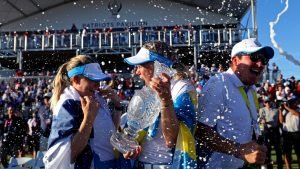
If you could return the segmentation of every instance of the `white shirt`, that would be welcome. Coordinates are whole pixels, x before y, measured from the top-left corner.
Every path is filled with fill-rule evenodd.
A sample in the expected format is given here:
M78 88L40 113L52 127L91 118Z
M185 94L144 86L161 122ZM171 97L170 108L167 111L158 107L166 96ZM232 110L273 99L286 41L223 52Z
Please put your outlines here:
M253 121L257 121L257 113L255 104L252 92L255 91L255 87L251 86L247 92L247 95L250 105L251 112L250 113L245 101L242 95L238 88L239 87L244 85L234 73L230 68L229 70L225 72L212 77L206 84L203 89L199 99L199 107L200 109L199 114L198 121L204 124L216 129L217 133L223 137L242 144L252 141L253 128L251 123L253 117ZM238 168L243 166L244 161L234 157L234 156L223 154L224 153L213 152L210 158L205 160L210 160L206 163L207 168L226 168L230 169L234 168ZM250 117L252 112L252 118Z
M291 113L285 110L283 112L283 116L285 116L284 119L285 117L285 122L283 124L283 130L289 132L299 132L300 130L300 120L299 116L294 115Z
M29 130L28 135L32 136L33 133L32 128L32 127L36 127L37 125L37 123L36 118L30 118L30 120L29 118L27 122Z
M267 108L268 107L264 107L259 110L259 118L264 118L266 120L267 124L267 126L268 128L273 127L278 127L279 125L279 112L277 108L271 108L273 107Z
M286 96L286 93L285 95L284 90L280 91L276 91L276 99L279 100L284 100Z
M93 124L94 138L90 139L90 145L94 153L98 155L101 161L105 161L115 159L112 145L110 143L110 139L111 135L115 130L114 124L113 124L106 101L102 97L98 96L97 99L100 104L100 108L95 120ZM75 165L71 164L71 136L67 136L69 137L62 138L58 141L51 147L50 147L45 156L43 160L45 163L45 169L60 168L73 169ZM73 88L75 87L70 86L63 91L65 92L61 96L59 101L54 109L53 114L55 116L57 116L64 101L68 99L72 99L78 101L80 100L80 96L78 92Z

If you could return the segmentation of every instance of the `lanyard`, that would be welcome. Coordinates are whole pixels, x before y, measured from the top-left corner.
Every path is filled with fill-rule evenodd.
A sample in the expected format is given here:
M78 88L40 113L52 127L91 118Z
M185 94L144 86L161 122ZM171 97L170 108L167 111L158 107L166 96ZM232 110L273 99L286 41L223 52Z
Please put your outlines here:
M249 111L252 122L254 119L253 114L251 110L250 105L247 94L246 93L243 87L244 86L241 86L238 88L246 104ZM256 92L254 91L252 92L254 101L256 107L257 113L259 109L259 105Z
M260 130L258 126L257 121L254 120L253 114L251 110L249 101L246 93L243 87L244 86L241 86L238 88L241 94L242 95L245 102L249 111L251 119L251 124L253 131L252 138L253 140L257 140L258 138L258 136L260 132ZM254 90L252 93L253 97L257 112L259 111L259 105L256 92Z

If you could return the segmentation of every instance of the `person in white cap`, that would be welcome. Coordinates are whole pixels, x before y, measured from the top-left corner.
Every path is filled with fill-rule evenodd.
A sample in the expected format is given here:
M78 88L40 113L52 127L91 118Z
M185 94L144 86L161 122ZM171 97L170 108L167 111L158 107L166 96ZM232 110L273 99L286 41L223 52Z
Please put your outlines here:
M255 84L259 81L265 67L273 56L274 52L272 48L267 46L262 46L255 38L249 38L241 41L234 46L231 53L231 63L230 67L227 71L212 77L206 84L203 89L199 101L199 114L197 130L195 138L200 144L199 159L199 166L205 168L216 168L229 169L246 167L245 163L263 164L266 158L266 147L255 142L259 134L259 127L257 121L258 109L259 107L256 96Z
M99 93L100 81L111 79L107 75L103 73L99 65L95 60L88 56L80 55L70 59L70 60L59 67L57 74L54 80L54 85L53 94L50 101L50 106L53 113L53 117L51 131L48 142L48 150L44 157L45 168L50 169L58 168L63 169L70 169L74 168L78 169L95 168L93 169L114 168L121 169L119 161L115 156L114 150L109 141L111 134L115 131L117 126L115 125L105 99ZM116 106L120 106L120 102L115 94L108 95L112 101L114 101Z
M159 116L154 123L144 130L146 133L141 142L142 150L137 159L135 166L135 168L153 169L188 168L195 168L196 161L196 157L194 139L192 132L196 124L197 93L188 76L188 68L187 70L183 64L173 62L176 61L176 55L172 49L165 43L158 41L146 43L136 55L125 59L126 62L131 65L136 65L135 74L145 81L145 85L150 86L152 90L156 91L159 97L161 105L161 111ZM157 76L154 72L155 62L174 68L176 70L176 74L171 77L164 73ZM125 158L132 158L132 155L127 154Z

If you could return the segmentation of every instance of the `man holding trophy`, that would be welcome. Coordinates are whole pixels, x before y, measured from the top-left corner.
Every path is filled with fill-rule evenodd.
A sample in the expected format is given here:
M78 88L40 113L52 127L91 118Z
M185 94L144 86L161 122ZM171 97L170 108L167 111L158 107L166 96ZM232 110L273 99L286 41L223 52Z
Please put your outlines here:
M138 158L134 168L171 168L176 165L179 168L187 168L185 167L195 168L196 157L194 139L192 132L195 126L197 103L197 95L194 86L192 85L186 72L186 68L181 64L176 62L176 56L174 51L166 44L157 40L156 42L150 42L145 44L136 55L125 59L125 62L131 65L136 65L136 69L135 74L145 81L145 85L154 92L159 103L158 107L160 111L155 120L148 123L150 123L148 127L140 129L137 137L142 150L137 154L132 151L132 153L124 153L125 158ZM147 98L141 100L143 103L137 105L146 105L145 111L147 111ZM129 102L129 112L131 110ZM168 69L167 71L160 69Z

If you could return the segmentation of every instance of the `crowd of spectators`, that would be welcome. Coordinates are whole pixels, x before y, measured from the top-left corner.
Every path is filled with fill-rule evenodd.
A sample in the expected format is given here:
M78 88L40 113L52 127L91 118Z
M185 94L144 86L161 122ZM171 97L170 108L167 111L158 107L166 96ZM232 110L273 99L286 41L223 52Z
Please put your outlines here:
M25 78L24 74L20 77L13 80L9 79L0 81L0 144L2 164L7 165L6 159L10 156L22 156L25 154L31 154L35 157L37 151L42 151L46 150L48 136L50 131L51 121L51 113L49 109L49 99L52 94L52 77L50 71L43 74L39 74L33 78ZM271 70L267 67L261 80L261 83L257 84L258 97L261 109L259 117L261 124L265 126L265 130L269 132L266 135L269 141L267 146L273 145L277 153L277 157L276 161L280 169L283 162L281 158L283 152L286 165L291 164L291 159L288 153L290 153L289 148L282 148L282 136L287 130L283 124L287 122L288 118L286 118L284 111L288 112L295 108L287 104L289 100L293 100L300 97L300 81L293 76L289 78L284 78L277 65L273 62ZM142 87L143 83L140 79L129 74L111 74L112 81L108 82L102 82L99 88L105 88L109 86L115 90L124 103L128 102L133 95L135 90ZM192 66L190 69L190 75L199 95L203 86L210 77L225 70L222 64L218 65L213 64L210 66L203 65L197 70ZM28 126L26 127L17 127L11 131L11 116L17 117L17 126ZM7 137L17 137L20 141L12 143L6 144ZM269 111L264 111L267 107L271 107L274 115L268 115ZM297 143L293 142L296 146L296 154L300 151ZM14 153L10 153L5 150L15 149ZM282 121L282 117L287 119ZM270 159L269 164L273 163ZM22 131L22 134L16 134Z

